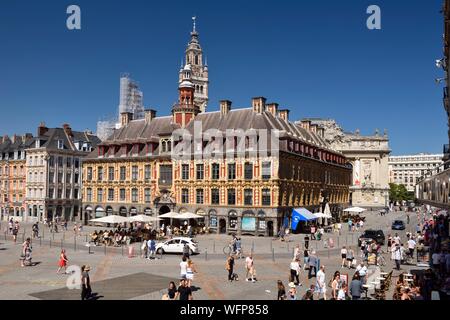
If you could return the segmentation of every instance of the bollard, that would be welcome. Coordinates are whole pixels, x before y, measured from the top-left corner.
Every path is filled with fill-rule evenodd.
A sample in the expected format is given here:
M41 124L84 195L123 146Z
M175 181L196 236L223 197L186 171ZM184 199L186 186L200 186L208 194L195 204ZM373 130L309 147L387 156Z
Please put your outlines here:
M142 257L142 244L144 243L141 243L140 247L139 245L140 253L140 257Z
M42 236L44 239L45 235L45 229L43 229L42 232Z
M287 243L287 252L289 253L290 252L289 243Z
M7 239L7 231L5 231L5 242Z
M205 261L209 260L207 258L207 249L205 249Z
M65 231L63 231L63 238L65 241Z
M252 250L251 250L253 254L254 250L254 241L252 241Z
M251 249L251 254L253 257L253 246Z
M52 233L52 240L54 240L54 233Z
M104 245L104 253L106 256L106 250L107 252L106 246L106 242Z
M25 231L22 236L22 242L26 241L25 240Z
M124 247L125 246L121 245L121 251L122 257L124 254Z
M42 238L39 238L40 246L42 246Z
M275 262L274 249L273 247L272 250L272 261Z
M76 237L74 237L74 251L76 251Z
M88 243L88 254L91 254L91 247Z
M273 248L273 242L274 241L270 240L270 248L271 252Z
M337 240L337 247L339 248L340 247L339 242L340 237L338 235Z
M215 239L213 242L213 251L215 254Z
M327 250L328 252L328 258L330 258L330 250L329 245Z
M84 241L88 242L87 237L87 233L85 236L85 237L86 240Z

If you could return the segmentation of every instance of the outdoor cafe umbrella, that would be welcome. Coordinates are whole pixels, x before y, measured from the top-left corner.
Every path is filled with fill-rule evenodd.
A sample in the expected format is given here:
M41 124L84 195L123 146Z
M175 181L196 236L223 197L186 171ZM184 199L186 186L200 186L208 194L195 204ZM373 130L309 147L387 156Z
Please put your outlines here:
M160 218L146 215L140 214L140 215L129 217L128 220L130 222L140 222L145 223L157 221L161 220Z
M367 210L359 207L352 207L350 208L345 209L342 211L347 212L360 213L365 211Z
M111 215L103 217L89 220L90 222L94 222L110 224L115 224L128 222L128 218L117 215Z
M185 212L180 215L180 219L182 217L184 219L194 219L203 218L203 216L193 213L189 212Z

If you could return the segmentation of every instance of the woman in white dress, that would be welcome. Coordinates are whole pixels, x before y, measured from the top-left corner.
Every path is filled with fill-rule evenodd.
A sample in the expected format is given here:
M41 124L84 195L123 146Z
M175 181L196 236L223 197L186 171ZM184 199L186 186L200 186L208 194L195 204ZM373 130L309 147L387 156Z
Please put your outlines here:
M186 274L186 278L188 282L187 286L190 287L192 286L192 283L194 279L194 273L198 273L197 272L195 268L194 264L190 258L187 263Z

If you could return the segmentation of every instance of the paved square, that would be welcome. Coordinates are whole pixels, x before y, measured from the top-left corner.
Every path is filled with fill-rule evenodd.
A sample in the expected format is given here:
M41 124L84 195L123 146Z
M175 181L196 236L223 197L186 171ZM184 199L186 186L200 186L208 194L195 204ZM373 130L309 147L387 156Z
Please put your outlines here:
M98 293L98 298L102 300L127 300L166 288L168 283L175 280L170 278L146 273L136 273L130 275L99 281L92 284L93 293ZM61 288L59 289L44 291L30 294L30 296L43 300L80 300L81 290L71 290L67 288Z

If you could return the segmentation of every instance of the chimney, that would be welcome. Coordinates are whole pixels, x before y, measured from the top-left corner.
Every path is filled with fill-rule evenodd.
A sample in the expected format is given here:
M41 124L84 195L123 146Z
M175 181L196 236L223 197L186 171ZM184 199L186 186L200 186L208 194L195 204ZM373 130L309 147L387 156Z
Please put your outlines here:
M309 120L301 120L301 127L309 131L310 129L311 121Z
M156 119L156 110L152 109L146 109L144 112L145 121L146 123L150 123L155 117Z
M69 137L73 136L72 130L69 124L66 123L62 125L62 126L64 130L68 137L69 135Z
M38 137L44 135L48 130L48 128L46 127L44 122L41 122L39 125L37 132L37 135Z
M260 114L264 112L262 111L265 111L266 98L262 97L254 97L256 98L252 98L252 107L253 111Z
M22 137L22 141L25 142L29 139L32 139L33 137L34 136L30 133L25 133Z
M231 110L231 108L232 102L228 100L221 100L220 103L220 108L221 114L222 116L226 116Z
M266 105L266 111L270 112L274 117L276 117L278 112L278 106L280 106L276 103L270 103Z
M317 133L317 126L318 128L317 124L310 124L310 128L311 132L316 133Z
M290 110L286 109L282 109L284 110L279 110L278 112L278 116L282 119L286 121L289 121L289 114Z
M13 135L11 140L13 144L16 143L17 139L17 135L15 134Z
M4 143L3 142L3 136L0 136L0 144Z
M121 125L122 127L127 125L132 119L132 115L134 115L130 112L123 112L120 114L121 120Z
M319 127L318 126L317 131L320 137L324 138L324 134L325 130L324 127Z

